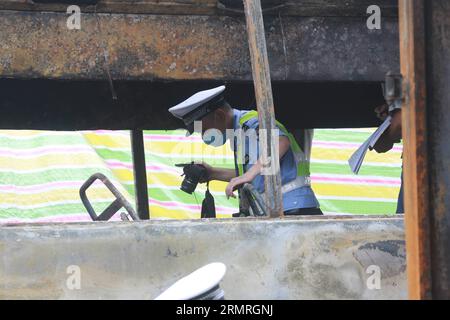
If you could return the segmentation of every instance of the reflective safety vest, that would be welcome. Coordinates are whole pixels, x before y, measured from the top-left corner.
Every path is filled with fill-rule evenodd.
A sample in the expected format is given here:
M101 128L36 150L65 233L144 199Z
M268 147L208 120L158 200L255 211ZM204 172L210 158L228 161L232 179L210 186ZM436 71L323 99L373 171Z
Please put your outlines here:
M282 194L288 192L300 187L307 186L311 186L310 179L310 164L305 154L300 147L292 134L288 132L286 128L280 122L276 121L276 123L279 128L288 138L290 142L290 147L293 152L295 161L297 168L297 178L292 181L287 183L282 186ZM239 123L245 132L245 123L253 119L258 119L258 115L257 111L252 110L243 115L239 120ZM239 176L244 175L244 166L240 160L238 163L238 168ZM238 153L242 152L238 149Z

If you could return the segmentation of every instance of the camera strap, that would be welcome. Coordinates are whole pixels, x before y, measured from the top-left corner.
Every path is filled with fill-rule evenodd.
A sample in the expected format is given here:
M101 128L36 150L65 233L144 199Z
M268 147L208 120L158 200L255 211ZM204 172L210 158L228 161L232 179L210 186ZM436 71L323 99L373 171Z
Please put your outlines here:
M201 214L201 218L216 218L216 215L215 202L214 198L210 192L209 187L209 181L207 184L207 189L205 193L205 197L202 203Z

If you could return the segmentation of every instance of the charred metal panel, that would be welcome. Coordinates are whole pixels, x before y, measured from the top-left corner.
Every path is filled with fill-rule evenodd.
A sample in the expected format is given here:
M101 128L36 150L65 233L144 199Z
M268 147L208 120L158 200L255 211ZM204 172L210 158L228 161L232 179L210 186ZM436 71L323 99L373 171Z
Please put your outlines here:
M238 16L193 16L126 14L105 14L83 13L81 17L81 30L69 30L66 24L67 14L58 12L0 11L0 78L101 79L106 79L108 72L114 80L234 80L239 81L252 79L244 17ZM279 15L266 17L265 25L272 80L320 81L382 81L387 70L398 71L399 60L398 47L398 25L395 18L383 18L382 30L368 30L365 17L288 17Z
M0 9L36 11L56 11L65 12L68 4L75 4L80 6L84 12L121 13L173 14L192 15L236 15L243 14L242 7L242 0L131 0L15 0L2 0L0 3ZM265 14L277 15L280 13L284 15L313 16L365 16L367 7L373 4L373 0L334 0L262 0L261 2ZM377 0L376 3L381 8L383 16L397 16L397 0ZM97 5L89 5L93 3Z
M190 96L194 92L219 85L224 82L210 81L188 81L166 82L134 81L118 81L114 83L117 100L113 100L108 81L68 81L46 80L16 80L0 79L0 109L3 115L0 119L0 129L40 129L63 130L104 129L171 129L182 128L183 124L169 114L167 109ZM272 83L276 117L290 129L320 127L361 127L379 125L372 109L384 101L380 83L339 83L333 82L317 83L277 82ZM256 109L253 84L249 82L227 82L226 98L233 107L244 109Z

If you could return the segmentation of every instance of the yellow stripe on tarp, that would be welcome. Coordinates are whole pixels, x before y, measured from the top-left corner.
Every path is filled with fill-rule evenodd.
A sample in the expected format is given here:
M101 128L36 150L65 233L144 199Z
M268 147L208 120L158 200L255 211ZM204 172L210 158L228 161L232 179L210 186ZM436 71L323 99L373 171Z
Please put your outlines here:
M45 191L38 194L19 194L3 193L1 203L2 206L13 205L21 206L26 205L35 205L44 204L48 202L78 201L82 204L79 194L79 188L62 188L55 192L55 190ZM109 199L114 200L115 198L109 190L104 186L98 187L92 186L87 192L87 196L90 201L102 200ZM132 203L134 202L126 190L120 185L114 184L125 197Z
M374 198L389 198L396 199L398 193L399 187L375 186L364 186L346 185L341 188L337 188L335 184L313 184L312 186L314 191L316 195L327 196L353 197Z
M193 213L189 211L177 209L169 209L156 205L151 205L150 209L151 213L151 218L158 218L181 219L199 219L200 217L200 212L197 214ZM232 215L220 214L216 214L216 218L230 218L231 216Z
M207 146L203 143L190 143L188 144L184 143L162 142L157 142L153 143L146 143L145 146L147 152L164 153L168 155L183 155L188 158L194 155L206 155L210 156L228 158L233 157L233 154L230 148L226 145L219 147L215 147ZM224 162L230 161L228 159Z
M188 157L191 155L199 155L203 154L220 156L221 155L229 157L234 155L233 154L228 141L223 147L215 147L209 146L200 141L194 141L187 138L185 140L175 141L160 141L144 140L144 146L147 152L164 153L169 155L174 154L182 154ZM110 138L104 135L86 134L84 135L92 146L97 147L101 146L113 149L118 149L131 150L129 138L120 136L114 136Z
M330 160L347 161L351 157L355 150L345 149L334 149L330 150L325 148L313 147L312 152L311 158L315 160ZM364 162L371 162L380 163L381 166L384 163L401 163L401 152L390 152L383 154L376 153L375 151L368 151L365 157Z
M125 183L129 182L134 181L133 174L133 173L131 170L127 169L110 169L117 178ZM149 179L150 175L147 170L147 179Z
M84 152L77 154L48 154L31 158L30 159L22 158L0 157L0 169L5 170L33 170L40 169L47 166L64 165L68 167L72 164L77 165L84 165L90 167L96 167L94 166L104 167L105 165L95 153L96 152Z
M113 135L109 137L105 135L97 135L94 133L84 133L84 137L88 140L89 144L93 146L98 146L96 145L104 146L112 148L125 148L131 151L131 148L130 137L124 137L117 135Z

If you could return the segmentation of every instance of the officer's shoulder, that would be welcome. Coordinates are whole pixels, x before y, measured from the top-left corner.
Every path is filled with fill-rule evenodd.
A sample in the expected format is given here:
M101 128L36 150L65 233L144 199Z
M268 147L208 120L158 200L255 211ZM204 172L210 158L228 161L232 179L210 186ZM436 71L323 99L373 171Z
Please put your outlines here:
M255 129L259 127L259 121L257 117L251 119L246 122L246 126L250 128L254 128Z
M245 121L245 125L250 128L257 128L259 125L259 120L257 115L254 117L252 117ZM244 117L246 115L250 112L254 112L254 110L238 110L236 111L240 112L240 117Z

